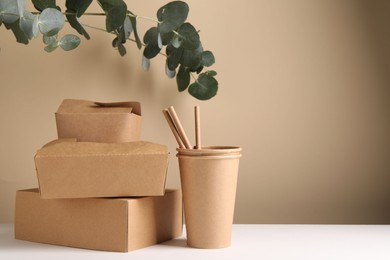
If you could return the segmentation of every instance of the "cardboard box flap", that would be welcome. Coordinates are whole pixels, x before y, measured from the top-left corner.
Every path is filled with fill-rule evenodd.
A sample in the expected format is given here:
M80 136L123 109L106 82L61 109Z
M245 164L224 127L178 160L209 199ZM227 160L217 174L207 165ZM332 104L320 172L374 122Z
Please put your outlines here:
M103 155L107 156L112 155L128 155L161 154L168 154L168 148L164 145L154 143L145 141L138 141L122 143L105 143L83 142L77 142L76 139L60 139L51 142L47 144L37 151L36 158L43 157L56 157L60 156L73 157L91 155L97 155L95 156Z
M90 101L86 100L70 99L64 99L57 111L57 113L64 114L89 114L104 113L102 114L109 113L133 113L140 116L141 114L141 108L139 102L119 102L107 103Z
M132 108L132 113L139 115L141 115L141 106L139 102L130 101L126 101L124 102L108 102L110 103L102 102L94 102L94 104L100 107L128 107Z
M90 142L116 143L136 141L140 141L142 116L141 115L141 106L139 102L121 102L107 103L84 100L72 99L64 99L55 114L58 138L75 138L79 141Z

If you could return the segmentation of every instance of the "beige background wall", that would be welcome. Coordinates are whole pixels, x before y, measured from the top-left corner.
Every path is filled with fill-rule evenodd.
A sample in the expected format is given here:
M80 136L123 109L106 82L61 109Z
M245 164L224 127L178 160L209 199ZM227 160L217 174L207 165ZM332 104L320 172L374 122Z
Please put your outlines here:
M92 41L84 40L77 50L68 53L58 50L51 54L44 53L41 39L37 39L27 46L17 44L10 32L0 26L0 121L0 222L12 222L15 190L37 186L33 158L36 149L56 137L54 113L63 98L77 98L104 101L140 100L143 107L143 138L168 145L171 155L167 187L180 187L174 140L161 113L162 108L174 105L189 134L193 137L193 105L201 105L203 124L203 143L211 145L239 145L243 147L235 215L235 223L390 223L390 1L326 0L278 0L260 1L190 0L190 21L198 28L205 48L213 51L218 61L214 67L219 73L220 90L216 98L206 102L197 101L185 93L177 93L174 81L165 77L162 57L153 60L151 72L143 72L140 67L141 54L132 43L128 43L128 55L122 58L111 47L112 36L98 31L90 30ZM167 1L126 0L130 10L146 16L154 16L156 10ZM85 23L105 25L101 18L88 18ZM149 27L151 22L142 22Z

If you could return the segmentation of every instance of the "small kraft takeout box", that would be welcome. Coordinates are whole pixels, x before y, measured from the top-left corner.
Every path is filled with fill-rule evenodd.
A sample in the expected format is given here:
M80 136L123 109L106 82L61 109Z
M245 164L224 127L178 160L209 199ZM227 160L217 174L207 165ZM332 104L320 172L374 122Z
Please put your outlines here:
M61 199L45 200L40 198L38 189L16 191L15 220L15 238L17 239L50 244L89 249L125 252L153 245L181 236L182 232L182 202L180 190L167 190L164 196L133 198L96 198L74 199Z
M58 138L77 138L78 141L103 142L127 142L140 140L141 130L141 108L139 102L126 102L106 103L83 100L71 99L64 99L55 114L57 128Z
M34 159L36 168L41 197L46 199L63 198L111 197L130 196L159 196L164 195L168 163L168 148L164 145L143 141L120 143L106 143L78 142L74 139L59 139L49 143L37 151Z

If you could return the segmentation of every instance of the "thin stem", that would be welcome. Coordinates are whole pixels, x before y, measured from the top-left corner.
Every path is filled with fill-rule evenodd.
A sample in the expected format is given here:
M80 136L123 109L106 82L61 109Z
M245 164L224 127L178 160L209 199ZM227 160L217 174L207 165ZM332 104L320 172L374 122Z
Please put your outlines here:
M108 32L104 29L97 27L89 25L82 23L80 24L85 27L86 27L100 31L116 35L116 33L112 32ZM165 53L161 52L159 52L159 55L161 55L165 57L167 57L167 55ZM131 41L136 43L137 41L135 39L129 38L127 40ZM143 43L140 44L144 47L147 46Z
M82 15L98 16L104 16L107 14L103 13L97 13L91 12L93 13L85 13ZM76 15L76 13L72 12L62 12L62 14L67 15ZM40 12L36 12L36 11L34 12L30 12L35 15L40 14L42 13Z
M148 17L144 16L136 15L128 11L127 14L128 15L134 18L138 19L138 18L151 21L156 23L160 24L161 22L153 18Z
M191 77L196 81L197 81L197 78L195 77L193 72L190 72Z

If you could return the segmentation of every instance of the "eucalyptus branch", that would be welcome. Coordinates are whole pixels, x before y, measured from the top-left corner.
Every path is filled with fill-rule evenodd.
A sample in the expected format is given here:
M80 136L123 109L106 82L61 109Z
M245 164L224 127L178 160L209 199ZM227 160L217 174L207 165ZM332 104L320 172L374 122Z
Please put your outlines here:
M78 35L67 34L58 39L59 32L63 29L65 22L88 40L91 38L85 28L101 31L115 35L112 44L119 52L122 57L126 54L125 41L134 42L143 53L142 62L143 68L147 70L150 66L150 60L159 55L166 58L165 72L169 78L175 77L179 91L187 90L194 97L201 100L210 99L216 95L218 88L218 83L215 77L217 73L211 70L204 70L204 68L213 65L215 61L213 53L204 49L200 40L199 31L195 29L193 25L186 21L190 7L184 1L173 1L163 6L158 9L156 18L147 17L135 14L127 9L126 3L122 0L86 0L82 1L72 0L65 0L66 11L61 11L60 7L56 5L56 0L31 0L36 10L32 12L25 10L26 1L0 0L0 27L3 23L7 29L12 30L18 43L27 44L41 32L45 46L44 51L51 52L59 47L66 51L72 50L78 47L81 41ZM82 23L78 20L83 16L98 16L105 17L106 23L106 28L101 28L91 25ZM138 24L139 20L151 21L156 25L148 29L141 40L138 30ZM97 1L104 12L86 12L92 1Z

